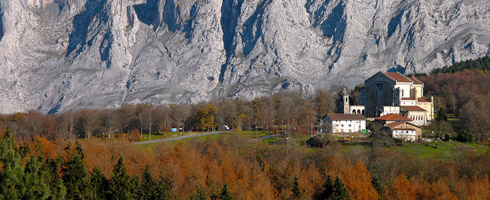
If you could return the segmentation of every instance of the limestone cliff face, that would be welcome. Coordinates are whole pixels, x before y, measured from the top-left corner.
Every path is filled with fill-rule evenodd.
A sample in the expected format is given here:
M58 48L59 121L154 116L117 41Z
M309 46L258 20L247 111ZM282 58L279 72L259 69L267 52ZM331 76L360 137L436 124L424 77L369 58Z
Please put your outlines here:
M371 1L347 0L75 0L0 0L0 113L10 113L33 109L52 113L72 109L117 107L125 103L141 103L196 102L219 97L239 98L250 98L283 90L299 90L305 92L329 88L332 84L354 86L378 71L399 71L403 73L424 72L462 60L490 55L490 0L457 1L453 0L383 0Z

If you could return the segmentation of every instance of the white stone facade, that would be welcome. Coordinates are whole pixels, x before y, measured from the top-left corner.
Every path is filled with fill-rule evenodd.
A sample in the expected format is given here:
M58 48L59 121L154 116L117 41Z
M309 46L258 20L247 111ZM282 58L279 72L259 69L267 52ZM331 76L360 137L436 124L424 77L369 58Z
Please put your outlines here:
M381 115L380 116L391 114L400 114L400 107L398 106L384 106L383 109L383 111Z
M395 129L394 131L393 129L392 136L394 138L401 139L409 141L416 141L417 137L417 134L415 130L405 129Z
M366 121L364 120L333 120L332 122L331 120L332 133L358 133L362 132L363 129L366 129Z

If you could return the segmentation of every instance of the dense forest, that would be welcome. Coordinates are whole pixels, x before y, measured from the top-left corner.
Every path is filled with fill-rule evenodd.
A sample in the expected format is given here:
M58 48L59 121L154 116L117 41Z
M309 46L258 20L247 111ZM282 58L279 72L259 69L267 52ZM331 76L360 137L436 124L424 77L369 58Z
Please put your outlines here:
M118 109L83 110L47 115L35 111L0 116L0 199L464 199L490 199L490 152L478 153L469 148L462 148L442 159L406 154L386 148L394 143L385 138L373 137L369 144L346 149L332 138L324 136L325 145L312 152L297 143L280 142L273 144L251 141L239 134L240 130L264 130L287 133L290 138L306 137L319 118L330 112L335 112L339 90L326 91L318 90L315 94L306 96L293 92L283 92L249 101L224 99L196 104L142 105L127 104ZM460 70L458 66L450 70L417 77L424 83L426 96L434 96L437 116L430 126L424 128L426 137L431 137L488 144L490 136L490 74L485 67ZM188 142L166 143L151 147L133 145L129 142L140 140L140 133L164 134L175 128L180 131L210 131L219 129L223 125L229 125L236 133L223 134L218 139L192 140ZM360 87L350 92L354 103L359 95ZM487 56L481 63L489 61Z
M222 136L216 140L193 140L187 143L161 144L154 150L145 149L122 142L114 143L93 139L81 141L77 143L73 141L55 142L36 136L32 141L21 143L13 139L7 131L0 141L0 156L2 165L0 169L0 199L313 199L476 199L488 199L490 195L490 152L480 154L463 149L445 161L428 158L406 156L374 144L370 151L362 151L355 149L344 153L340 144L334 143L312 153L305 152L302 148L294 145L270 145L257 142L248 142L237 134Z

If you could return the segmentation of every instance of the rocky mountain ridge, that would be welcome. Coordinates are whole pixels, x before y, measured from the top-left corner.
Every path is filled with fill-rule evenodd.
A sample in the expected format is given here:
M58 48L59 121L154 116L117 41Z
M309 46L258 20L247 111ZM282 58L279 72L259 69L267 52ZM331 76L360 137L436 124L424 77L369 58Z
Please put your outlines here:
M49 114L72 109L118 107L125 103L155 103L196 102L219 98L251 98L284 90L297 90L307 93L319 89L327 89L334 85L354 86L378 71L398 71L403 73L424 72L463 60L476 58L490 54L490 2L486 0L469 0L465 1L447 0L384 0L370 1L346 0L122 0L0 0L0 113L20 112L35 109Z

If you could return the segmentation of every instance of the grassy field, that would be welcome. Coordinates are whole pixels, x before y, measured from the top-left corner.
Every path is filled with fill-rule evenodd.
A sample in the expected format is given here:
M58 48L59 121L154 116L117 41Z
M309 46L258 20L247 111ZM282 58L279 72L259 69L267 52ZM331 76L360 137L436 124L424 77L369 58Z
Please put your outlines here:
M454 154L463 151L471 151L480 154L484 154L490 149L490 145L486 145L463 143L453 141L449 142L434 142L429 144L411 143L407 143L401 146L394 146L384 149L389 150L396 151L402 154L415 157L426 158L430 157L441 160L448 160L454 157ZM192 140L216 140L222 136L228 136L231 134L239 134L246 138L251 139L259 138L273 134L273 132L261 131L230 131L222 133L191 138L168 142L170 144L176 144L182 142L188 142ZM361 151L367 153L371 150L371 146L367 144L349 143L342 143L342 149L345 154L355 151L357 152ZM193 134L198 134L198 132L186 132L181 134L177 133L167 133L164 135L152 135L151 140L175 137ZM273 137L271 138L264 139L260 142L271 144L270 145L287 143L284 137ZM305 136L291 141L299 147L303 147L309 136ZM153 149L162 143L153 143L149 144L139 145L143 148L148 148ZM321 149L319 148L314 148L304 147L305 151L311 153ZM141 141L148 141L148 135L144 133Z
M484 145L465 143L456 142L452 141L453 142L435 142L427 145L423 144L413 143L409 143L402 146L391 147L395 150L401 153L412 156L416 156L424 158L430 157L442 160L447 160L453 157L452 155L462 151L471 151L476 153L483 154L487 152L490 148L488 145Z
M434 142L429 144L411 143L407 143L401 146L394 146L384 149L391 151L396 151L402 154L415 157L423 158L427 158L429 157L444 161L454 158L454 155L460 153L458 152L467 151L474 152L480 154L484 154L490 149L489 145L474 144L457 142L451 141L453 142ZM343 143L342 148L343 152L347 154L352 151L358 151L360 150L367 153L371 150L371 146L367 145Z

